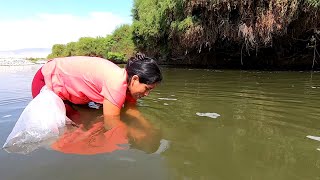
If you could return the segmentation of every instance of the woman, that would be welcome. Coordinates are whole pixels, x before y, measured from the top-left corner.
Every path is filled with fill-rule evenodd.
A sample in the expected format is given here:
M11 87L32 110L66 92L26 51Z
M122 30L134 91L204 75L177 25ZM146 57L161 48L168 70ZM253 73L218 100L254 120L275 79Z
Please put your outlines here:
M38 70L32 82L32 96L34 97L38 95L42 87L45 85L62 99L66 105L67 116L73 120L75 120L76 111L69 105L74 104L86 104L92 101L98 103L103 104L103 108L104 126L107 130L119 125L123 124L120 120L120 109L126 104L128 110L128 114L137 118L147 127L150 125L146 121L135 108L136 100L148 95L162 79L162 75L160 69L155 60L139 53L134 57L129 59L125 69L119 67L110 61L96 57L76 56L72 57L56 58L51 60Z

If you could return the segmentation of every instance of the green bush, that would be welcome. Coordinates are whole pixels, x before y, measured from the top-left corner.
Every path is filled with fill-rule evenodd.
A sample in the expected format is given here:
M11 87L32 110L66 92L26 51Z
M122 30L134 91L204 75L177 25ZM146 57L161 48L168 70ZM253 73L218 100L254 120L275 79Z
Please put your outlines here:
M115 63L125 63L125 55L123 53L115 52L108 52L106 56L107 59Z
M136 48L133 42L132 37L132 29L131 25L124 24L116 28L112 34L105 37L95 37L97 38L89 37L82 37L76 42L70 42L66 44L57 44L53 45L51 54L49 54L47 58L50 59L58 57L79 56L83 56L100 57L107 58L111 57L120 62L125 62L125 59L127 59L134 55L136 51L135 50ZM109 56L108 55L109 52L113 52Z

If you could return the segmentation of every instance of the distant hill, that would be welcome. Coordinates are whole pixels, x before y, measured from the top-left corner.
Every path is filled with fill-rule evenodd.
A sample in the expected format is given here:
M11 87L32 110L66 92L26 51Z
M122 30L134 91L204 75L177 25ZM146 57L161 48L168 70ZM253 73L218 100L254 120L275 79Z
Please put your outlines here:
M29 57L38 58L46 58L48 54L52 53L50 48L25 48L23 49L12 50L4 51L0 51L0 57L6 57L23 58L31 58Z

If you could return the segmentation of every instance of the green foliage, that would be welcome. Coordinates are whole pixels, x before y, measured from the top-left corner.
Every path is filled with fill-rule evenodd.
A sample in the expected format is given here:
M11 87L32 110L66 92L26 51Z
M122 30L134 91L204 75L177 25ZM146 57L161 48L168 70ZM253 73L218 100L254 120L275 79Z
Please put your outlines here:
M172 28L182 29L190 23L190 18L181 25L178 24L184 19L183 14L184 10L183 5L183 0L134 0L134 6L132 11L134 20L132 25L133 31L133 40L137 48L140 50L148 52L161 52L161 54L168 54L170 50L170 36ZM171 24L175 21L175 24Z
M133 18L133 41L139 50L162 58L177 57L180 59L188 59L189 53L194 52L199 54L210 53L214 53L213 49L226 49L232 45L236 47L244 43L247 51L254 50L261 48L269 47L275 42L272 42L274 37L284 37L288 31L288 27L292 25L299 30L292 30L298 36L302 33L308 31L312 28L316 27L319 20L319 9L314 7L320 7L320 0L294 1L281 0L271 1L255 1L245 0L246 1L219 0L134 0L134 5L132 10ZM240 55L243 51L234 53ZM304 11L304 13L299 12Z
M96 56L96 49L97 45L96 43L96 39L91 37L83 37L79 39L79 40L76 44L76 54L80 56Z
M45 60L42 58L37 58L29 57L31 58L26 58L26 60L28 60L34 63L40 60Z
M125 55L123 53L115 52L108 52L106 56L106 59L110 60L116 63L124 63L126 58L125 59Z
M90 56L108 58L108 52L115 52L115 55L109 55L111 57L120 62L122 62L129 58L135 54L135 46L132 39L132 27L129 25L122 25L116 29L112 34L105 37L95 37L97 38L89 37L82 37L76 42L72 42L65 44L67 45L61 44L57 44L53 45L51 54L46 57L50 59L58 57L79 56Z
M211 49L215 46L221 45L222 50L229 43L242 44L244 40L247 48L251 45L257 48L269 45L272 38L276 34L280 35L284 34L288 25L293 21L299 17L300 6L307 8L306 12L311 19L304 22L318 21L317 10L312 9L315 13L308 11L313 7L320 7L320 0L292 1L246 1L242 2L227 0L223 1L219 0L204 1L190 0L134 0L132 11L133 22L132 25L120 25L112 34L105 37L82 37L76 42L71 42L65 45L61 44L55 44L52 48L52 53L47 57L49 58L82 55L83 56L95 56L124 61L135 54L136 50L155 56L167 57L172 55L178 57L186 56L187 52L196 52L200 53L203 48ZM279 3L286 8L278 8ZM248 39L253 42L247 45ZM310 6L304 7L306 2ZM302 27L306 28L309 24Z
M96 47L95 52L97 57L101 57L106 58L107 51L108 52L109 52L111 47L114 43L110 37L102 38L104 37L97 37L95 40Z
M115 30L110 38L111 40L109 41L113 43L110 44L110 51L113 52L120 52L123 54L125 54L126 59L128 59L135 54L135 47L132 38L132 27L129 25L122 25Z
M174 30L181 32L184 32L185 31L192 26L193 26L194 22L193 24L193 20L191 16L188 16L188 17L181 21L173 21L171 24L171 28L174 32Z
M133 17L134 17L138 18L134 20L132 25L133 27L134 40L135 44L138 48L145 48L149 47L151 48L156 46L159 35L161 29L160 24L160 15L157 11L158 7L158 3L157 0L143 1L145 0L135 0L134 7L134 13Z
M69 44L68 42L64 50L63 55L65 57L70 56L72 56L76 55L76 44L78 43L74 42L70 42Z
M307 0L308 3L315 7L320 7L320 0Z
M57 44L53 45L52 49L52 53L48 55L48 57L46 58L50 59L58 57L64 57L64 51L66 47L66 45L62 44Z

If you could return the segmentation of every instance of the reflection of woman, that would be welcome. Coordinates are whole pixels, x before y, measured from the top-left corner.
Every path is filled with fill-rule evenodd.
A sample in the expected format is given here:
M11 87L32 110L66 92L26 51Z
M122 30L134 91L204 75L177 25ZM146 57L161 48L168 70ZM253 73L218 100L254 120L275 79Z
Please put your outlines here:
M104 131L103 122L100 122L93 125L90 129L86 130L81 126L78 128L71 130L70 129L65 132L52 146L53 149L64 153L79 154L94 154L112 152L112 151L124 149L124 147L119 146L119 145L128 143L125 126L118 126L111 129L107 131Z
M149 153L155 152L159 146L161 137L159 131L156 130L149 125L147 130L138 120L134 121L134 125L130 124L128 125L124 123L116 126L109 130L104 129L103 121L92 121L91 125L85 127L85 125L81 125L77 128L71 126L56 142L51 145L52 149L65 153L74 154L91 154L106 153L111 152L117 150L121 150L126 149L130 146L124 146L129 143L131 148L139 149Z
M141 54L137 54L137 56L128 60L128 64L124 70L109 61L101 58L80 56L60 58L55 58L44 65L36 74L32 83L32 93L33 97L37 96L41 89L45 85L62 99L66 105L67 116L75 121L75 117L78 113L72 108L72 104L86 104L91 101L98 103L103 104L104 126L106 129L110 129L120 124L120 110L124 105L128 107L130 114L141 121L145 121L135 107L136 100L148 95L162 79L161 72L156 62L152 59Z

